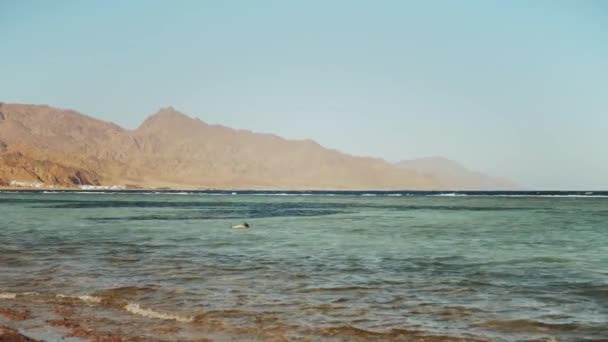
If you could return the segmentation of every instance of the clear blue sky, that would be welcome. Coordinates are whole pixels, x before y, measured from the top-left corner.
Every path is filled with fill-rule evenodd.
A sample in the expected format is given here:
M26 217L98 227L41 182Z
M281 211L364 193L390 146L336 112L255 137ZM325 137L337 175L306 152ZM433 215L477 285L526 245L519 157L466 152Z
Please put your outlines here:
M0 102L42 103L71 109L133 128L160 107L169 105L207 122L277 134L290 138L311 138L324 145L353 154L379 156L391 161L437 155L457 160L471 168L513 179L528 188L585 189L608 188L608 1L263 1L50 1L0 0Z

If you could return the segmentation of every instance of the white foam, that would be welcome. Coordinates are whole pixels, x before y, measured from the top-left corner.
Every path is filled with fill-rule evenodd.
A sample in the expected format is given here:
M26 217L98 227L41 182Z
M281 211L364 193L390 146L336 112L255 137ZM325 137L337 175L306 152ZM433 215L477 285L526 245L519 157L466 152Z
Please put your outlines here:
M0 293L0 299L14 299L18 296L17 295L16 293Z
M81 300L86 302L100 304L102 299L98 297L86 295L81 295L83 296L77 296L77 298Z
M29 292L17 293L3 292L1 293L0 294L0 299L14 299L19 296L37 296L40 294L36 292Z
M101 303L102 299L99 297L92 296L88 295L83 295L75 296L59 294L55 297L61 298L65 298L78 299L84 302L88 303L97 304Z
M435 197L465 197L469 195L465 194L449 193L443 193L441 194L434 194L428 195L426 196Z
M92 195L105 194L113 194L112 192L98 191L74 191L70 193L81 194L88 194Z
M145 317L161 319L166 320L174 320L180 322L189 323L195 320L191 317L184 317L177 315L167 313L163 313L148 309L141 308L139 304L135 303L129 303L123 308L127 311L131 313Z

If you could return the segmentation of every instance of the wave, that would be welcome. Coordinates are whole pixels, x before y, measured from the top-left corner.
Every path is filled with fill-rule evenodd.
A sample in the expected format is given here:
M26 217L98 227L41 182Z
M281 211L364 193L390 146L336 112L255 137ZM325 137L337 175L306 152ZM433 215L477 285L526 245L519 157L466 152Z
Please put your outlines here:
M102 298L95 296L85 295L81 295L73 296L69 295L57 294L56 297L58 298L62 298L77 299L87 303L94 304L99 304L102 302Z
M508 197L517 198L608 198L608 195L577 195L573 194L555 195L549 195L517 194L509 195L501 194L496 195L467 195L473 197L505 197L510 198Z
M329 194L322 194L302 193L291 193L287 192L275 193L269 193L262 192L258 193L240 193L237 195L242 195L263 196L309 196L313 195L322 196L326 196Z
M608 195L598 195L564 194L488 194L454 193L442 193L438 194L428 194L423 196L430 197L496 197L519 198L608 198Z
M464 197L469 196L468 194L456 193L441 193L437 194L432 194L426 195L429 197Z
M512 320L507 320L503 321L499 320L490 320L476 323L477 326L501 331L505 331L513 333L516 332L536 332L559 331L575 331L584 327L584 325L573 323L549 323L536 320L524 319L516 319Z
M499 197L538 197L557 198L608 198L608 195L585 195L569 194L565 194L563 195L496 195Z
M194 317L185 317L173 314L168 313L164 313L157 311L149 309L142 308L139 304L135 303L129 303L123 308L128 312L141 316L145 317L152 318L167 320L174 320L179 322L190 323L194 321Z
M0 193L29 193L52 194L74 193L75 194L102 194L113 195L117 194L138 195L188 195L211 196L222 196L241 195L248 196L252 195L265 196L375 196L383 197L388 196L398 197L403 196L442 197L521 197L572 198L608 198L608 191L505 191L459 190L446 191L440 190L392 190L388 191L382 190L351 190L347 191L317 190L304 191L296 190L241 190L237 191L227 190L102 190L0 190Z
M337 292L364 291L369 291L373 289L372 287L358 286L338 286L334 287L311 287L298 289L294 290L297 292L304 293L326 292L330 293Z
M36 292L10 293L12 292L0 292L0 299L17 299L17 297L33 296L37 296L40 294Z
M10 292L0 292L0 299L16 299L19 297L32 296L36 296L43 300L53 302L52 297L65 300L76 300L91 305L104 305L108 304L102 297L90 295L74 295L58 294L49 296L47 295L40 295L39 293L33 292L14 293ZM163 312L141 307L140 303L128 302L121 308L130 313L145 317L166 320L170 320L187 323L193 322L195 318L191 316L183 316L171 313Z

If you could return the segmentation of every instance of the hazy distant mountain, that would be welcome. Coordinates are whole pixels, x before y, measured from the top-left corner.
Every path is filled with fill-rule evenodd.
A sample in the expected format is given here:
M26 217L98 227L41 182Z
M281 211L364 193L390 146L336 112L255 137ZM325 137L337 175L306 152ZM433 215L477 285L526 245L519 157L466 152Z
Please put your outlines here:
M381 159L364 157L356 157L325 148L310 140L301 141L289 140L273 135L233 129L217 125L209 125L197 119L193 119L170 108L163 109L146 120L135 130L126 130L114 124L89 117L74 111L36 105L0 104L0 183L6 184L11 181L36 182L66 186L81 184L122 184L146 187L253 189L437 189L442 186L433 176L395 166Z
M406 170L426 174L433 177L442 184L441 188L456 190L510 190L517 189L517 185L508 179L497 178L488 176L481 173L469 170L457 162L441 157L430 157L411 160L407 160L396 163L397 166Z

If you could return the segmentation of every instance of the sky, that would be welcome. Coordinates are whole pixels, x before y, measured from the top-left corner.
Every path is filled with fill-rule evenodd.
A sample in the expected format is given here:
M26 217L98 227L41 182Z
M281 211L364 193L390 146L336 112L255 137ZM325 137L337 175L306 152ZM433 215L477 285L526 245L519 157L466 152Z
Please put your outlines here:
M381 157L391 161L438 155L456 160L475 170L512 179L526 189L608 189L608 1L464 1L257 0L189 1L62 1L0 0L0 102L42 104L71 109L133 129L147 117L166 105L210 123L277 134L292 139L313 139L321 144L350 154Z

